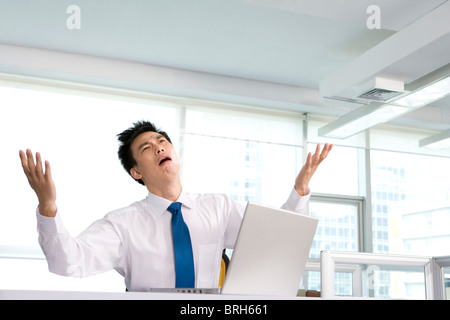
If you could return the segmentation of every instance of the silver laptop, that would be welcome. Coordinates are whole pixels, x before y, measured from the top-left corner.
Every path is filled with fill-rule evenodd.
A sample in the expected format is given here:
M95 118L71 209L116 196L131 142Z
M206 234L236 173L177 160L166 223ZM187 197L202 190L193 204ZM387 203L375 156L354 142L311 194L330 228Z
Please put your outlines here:
M242 224L222 288L222 294L233 294L283 296L296 296L308 257L310 249L319 219L281 209L269 207L253 203L248 203Z
M235 247L221 291L217 289L186 288L166 289L157 288L150 290L154 292L203 293L249 295L284 296L296 296L308 257L310 249L319 219L289 211L248 202Z

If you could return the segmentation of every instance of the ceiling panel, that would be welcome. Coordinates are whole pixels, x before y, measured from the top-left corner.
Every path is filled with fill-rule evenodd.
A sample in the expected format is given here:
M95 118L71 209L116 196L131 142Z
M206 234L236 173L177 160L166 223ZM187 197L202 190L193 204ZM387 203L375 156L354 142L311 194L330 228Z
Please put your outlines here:
M62 0L0 0L0 44L14 45L80 54L199 72L315 90L319 90L319 83L398 32L445 3L445 0L220 0L79 0L75 3L81 8L81 30L69 30L66 26L67 8L75 2ZM431 57L450 52L449 43L441 43L418 51L413 59L423 62L419 65L408 59L387 67L383 72L409 80L431 71L441 63ZM365 24L369 15L365 10L372 4L379 5L381 12L381 30L369 30ZM317 113L336 114L336 106L321 105L317 100ZM436 104L443 108L448 107L448 102L443 100Z

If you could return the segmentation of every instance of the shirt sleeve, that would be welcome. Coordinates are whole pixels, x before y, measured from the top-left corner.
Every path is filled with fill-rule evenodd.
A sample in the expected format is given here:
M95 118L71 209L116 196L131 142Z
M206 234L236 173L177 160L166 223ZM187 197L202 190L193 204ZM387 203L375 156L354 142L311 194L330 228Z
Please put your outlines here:
M39 208L36 210L37 220L37 227L39 235L39 243L46 257L48 263L49 271L64 276L82 277L107 271L115 268L118 264L120 260L122 247L121 240L112 224L106 219L101 219L96 221L82 233L76 237L72 237L64 226L59 213L54 217L47 217L40 215Z
M245 210L245 205L242 204L230 198L226 197L226 203L228 211L228 220L226 226L224 240L224 248L234 249L235 244L240 228Z
M281 208L287 210L303 214L306 214L309 201L311 196L311 192L309 188L307 190L305 195L301 196L296 192L295 188L292 188L291 192L287 200L282 206Z

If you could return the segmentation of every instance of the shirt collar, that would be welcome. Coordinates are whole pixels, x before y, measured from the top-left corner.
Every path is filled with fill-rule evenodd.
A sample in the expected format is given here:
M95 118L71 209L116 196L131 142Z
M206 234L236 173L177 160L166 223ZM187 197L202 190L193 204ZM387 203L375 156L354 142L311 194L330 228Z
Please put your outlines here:
M171 201L164 198L158 196L150 192L149 191L147 198L146 197L147 205L150 207L152 212L154 212L159 218L165 212L172 202ZM176 202L181 202L183 207L184 206L188 208L192 208L193 204L193 202L189 194L182 189L181 193L178 198Z

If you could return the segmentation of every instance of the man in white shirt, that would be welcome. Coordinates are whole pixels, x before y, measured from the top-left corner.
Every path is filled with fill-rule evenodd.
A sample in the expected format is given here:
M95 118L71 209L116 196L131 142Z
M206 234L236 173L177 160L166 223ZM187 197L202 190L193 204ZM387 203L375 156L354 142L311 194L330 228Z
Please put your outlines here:
M221 253L223 248L234 248L245 207L223 194L194 194L186 192L182 187L179 175L180 162L168 135L149 122L141 121L118 135L121 145L118 153L125 170L137 181L146 186L149 192L147 197L128 206L108 213L104 218L96 221L77 237L72 237L64 227L56 205L56 190L51 174L50 164L46 160L43 168L41 156L37 151L35 164L31 150L19 151L24 172L39 201L38 207L36 211L40 245L45 255L51 272L62 275L80 277L91 275L114 269L124 276L126 287L131 291L147 291L152 288L166 288L175 287L176 276L171 225L172 214L167 210L171 203L178 202L182 203L181 211L190 233L194 261L195 279L195 288L212 288L218 286L220 269ZM294 187L282 208L298 212L304 212L310 197L309 182L319 165L330 152L332 145L326 144L321 153L319 144L314 154L309 153L305 164L296 178Z

